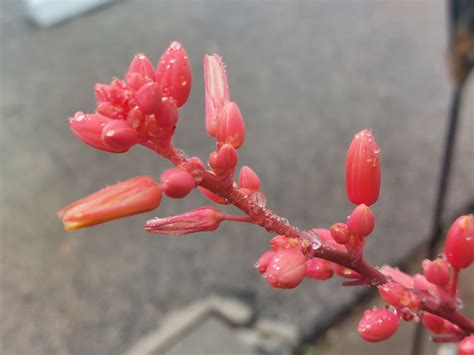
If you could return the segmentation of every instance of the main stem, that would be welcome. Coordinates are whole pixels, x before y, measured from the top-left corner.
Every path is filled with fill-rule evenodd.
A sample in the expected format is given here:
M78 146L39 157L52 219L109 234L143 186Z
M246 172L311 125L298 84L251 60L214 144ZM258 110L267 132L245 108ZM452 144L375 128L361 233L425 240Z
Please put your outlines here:
M301 239L301 234L299 229L289 223L286 219L279 216L265 206L259 205L245 194L236 189L231 185L223 183L223 180L218 177L211 172L206 171L200 183L200 185L217 195L226 199L231 204L238 208L248 216L250 220L264 228L269 232L293 238ZM381 285L388 282L388 278L375 267L363 259L355 261L347 252L338 250L322 242L320 246L314 251L313 256L330 261L334 262L355 271L366 278L367 283L374 287ZM439 316L455 324L468 334L474 333L474 322L463 315L455 309L442 305L435 305L428 303L422 303L421 308L424 310ZM182 151L171 145L165 149L157 151L158 154L168 159L176 166L186 163L188 159Z

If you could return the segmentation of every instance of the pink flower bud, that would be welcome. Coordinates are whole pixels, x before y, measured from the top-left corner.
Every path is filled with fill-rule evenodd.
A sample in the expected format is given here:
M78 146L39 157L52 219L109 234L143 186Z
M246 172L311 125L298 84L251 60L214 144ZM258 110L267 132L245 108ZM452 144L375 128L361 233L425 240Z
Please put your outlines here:
M379 196L381 179L380 158L380 149L375 139L370 130L366 129L356 134L348 150L346 161L346 190L349 200L356 205L365 204L369 206L376 202Z
M368 342L379 342L388 339L395 333L399 326L399 320L397 316L387 309L366 310L358 325L357 329L361 337Z
M472 215L465 215L458 218L455 221L451 226L448 232L445 244L445 251L446 257L450 264L457 269L466 268L474 261L474 216Z
M342 265L336 264L337 263L330 262L329 264L331 269L339 276L344 278L351 279L363 279L364 277L355 271L348 268Z
M191 65L184 47L179 43L175 41L169 47L163 54L160 59L157 67L156 76L157 82L160 86L163 95L173 97L176 101L178 107L181 107L187 100L191 90L192 78Z
M251 191L259 191L261 186L261 184L260 180L258 176L251 168L247 166L243 166L240 170L239 177L239 187L241 188L245 188Z
M274 251L268 251L263 254L260 257L257 263L257 266L259 273L264 274L266 271L268 267L268 266L273 258L275 253Z
M239 109L237 105L233 102L227 102L219 114L217 119L216 128L216 137L218 142L223 143L227 143L231 145L236 149L237 149L243 144L245 136L245 126L243 118Z
M145 116L146 115L153 114L157 109L161 102L161 92L158 85L153 82L149 82L141 87L135 94L135 98L137 102L138 106Z
M127 74L135 73L139 75L145 81L155 81L155 71L153 65L149 59L142 53L139 53L135 55L130 64Z
M201 186L198 186L198 188L206 197L212 201L222 205L226 205L230 203L225 198L221 197L206 189Z
M378 286L378 291L381 297L386 303L395 307L400 306L400 300L402 296L405 291L404 287L398 283L394 282L390 282L382 285Z
M471 335L466 337L459 343L458 348L458 355L473 355L474 353L474 334Z
M124 120L112 120L103 127L101 139L106 146L115 152L124 152L128 151L131 147L138 143L138 132L133 128Z
M163 189L166 195L173 198L182 198L189 194L195 186L195 182L192 176L188 171L178 168L171 168L162 173L160 180L162 184Z
M334 240L339 244L344 244L348 243L350 236L349 234L347 225L343 223L335 223L330 229L331 235Z
M150 177L144 176L138 176L133 178L114 184L73 203L65 207L58 212L58 217L63 220L64 226L66 230L76 230L108 221L152 210L158 207L160 203L162 194L161 189L156 181Z
M204 70L205 92L205 117L206 129L210 137L215 137L217 117L220 112L226 103L230 101L230 96L227 81L227 77L224 64L220 56L216 54L211 55L213 56L205 55L204 60Z
M157 218L147 221L145 225L145 230L152 233L166 235L183 235L200 232L213 231L217 229L221 222L225 220L225 215L221 212L213 207L209 206L205 206L185 213L165 218Z
M375 219L373 214L371 210L368 206L364 204L359 204L353 211L350 217L349 217L347 225L349 234L353 235L357 237L363 238L369 235L373 231L375 223Z
M238 160L238 156L237 152L232 145L228 144L224 144L219 150L216 155L210 158L210 164L214 171L219 175L226 175L233 171L237 164Z
M177 123L179 114L177 107L176 102L173 98L163 98L163 99L158 108L158 112L156 114L156 121L160 128L166 129L174 127Z
M110 123L113 123L115 120L109 118L99 114L85 114L81 112L77 112L74 117L69 119L70 128L73 134L83 142L97 149L109 152L120 153L126 152L132 145L136 143L130 144L133 142L133 134L125 128L124 124L118 124L121 128L121 137L127 136L130 140L125 139L125 140L120 139L116 141L128 143L124 146L117 144L113 144L108 145L104 140L103 132L105 127Z
M329 265L329 263L325 260L317 258L313 258L306 261L306 271L305 276L313 279L320 280L325 280L330 278L333 276L333 272Z
M422 322L425 327L431 332L435 334L442 334L444 331L444 326L445 320L442 318L433 314L427 312L423 312L422 318Z
M425 276L419 274L415 274L413 277L413 282L414 286L413 287L418 289L420 290L424 290L428 291L432 295L439 295L439 291L436 285L433 284L428 281Z
M302 252L293 248L285 249L274 252L273 256L264 274L267 281L272 287L286 289L293 288L300 284L304 277L306 269L306 259Z
M424 275L428 281L436 285L441 286L446 286L450 279L450 271L449 266L446 260L441 259L437 259L433 261L426 259L422 262L423 271Z

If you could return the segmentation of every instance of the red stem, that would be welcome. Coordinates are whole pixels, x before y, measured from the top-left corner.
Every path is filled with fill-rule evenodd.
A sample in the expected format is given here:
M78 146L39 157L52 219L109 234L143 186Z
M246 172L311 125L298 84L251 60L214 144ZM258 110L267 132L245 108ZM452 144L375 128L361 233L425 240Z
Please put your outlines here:
M219 178L210 171L206 171L200 185L217 195L226 199L230 203L245 213L248 217L238 217L239 221L249 221L259 225L264 228L269 232L289 237L300 238L300 230L296 227L292 226L286 219L282 218L263 206L260 206L246 195L241 192L230 184L226 184ZM375 287L388 282L387 277L375 267L363 259L359 260L352 257L346 252L338 250L322 242L321 246L314 251L314 257L316 257L334 262L355 271L364 276L368 284ZM439 316L455 324L467 334L474 333L474 322L459 312L454 308L443 304L433 304L433 302L422 302L420 308L431 313ZM188 160L183 152L171 145L168 147L157 151L158 154L170 160L173 164L178 165L184 163ZM453 282L453 287L457 287L457 281L459 273L455 271Z

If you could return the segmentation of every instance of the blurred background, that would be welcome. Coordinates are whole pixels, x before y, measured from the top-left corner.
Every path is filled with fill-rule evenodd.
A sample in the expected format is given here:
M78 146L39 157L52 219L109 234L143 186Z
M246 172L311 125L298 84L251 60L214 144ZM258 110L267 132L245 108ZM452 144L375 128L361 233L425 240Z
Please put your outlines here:
M66 234L55 212L63 206L110 183L138 175L158 176L169 164L141 146L121 156L90 149L71 135L66 119L79 110L91 113L95 106L93 84L123 76L134 53L143 52L155 62L173 39L182 42L191 59L194 73L191 98L181 112L175 143L187 152L205 159L214 146L204 130L203 54L218 52L227 64L231 94L244 115L247 129L245 145L239 150L241 165L249 165L260 175L270 208L301 228L326 227L344 219L352 209L345 196L344 163L346 150L355 132L371 127L382 149L382 194L374 209L378 225L367 246L367 258L375 264L409 262L428 238L452 84L446 68L447 39L446 4L441 0L383 1L217 1L126 0L109 3L51 26L40 26L29 18L24 1L0 0L1 8L1 182L0 346L3 354L94 354L146 353L167 354L222 354L291 353L304 339L304 353L332 354L365 353L408 354L412 332L407 328L384 345L363 344L356 332L348 312L353 307L358 320L364 306L354 305L367 290L358 288L341 288L337 279L324 282L306 281L294 290L279 291L268 286L253 267L271 237L263 230L242 224L223 224L217 232L184 237L157 237L142 231L146 218L167 216L209 204L197 190L184 200L165 199L157 211ZM447 225L474 200L474 88L471 80L465 90L448 198L443 220ZM166 334L174 325L177 330L161 349L157 344ZM225 315L225 299L237 302L226 311L235 317ZM183 317L172 323L169 316L178 314ZM464 282L472 293L471 278ZM473 316L472 303L465 310ZM318 338L329 329L328 337ZM217 320L208 321L217 312Z

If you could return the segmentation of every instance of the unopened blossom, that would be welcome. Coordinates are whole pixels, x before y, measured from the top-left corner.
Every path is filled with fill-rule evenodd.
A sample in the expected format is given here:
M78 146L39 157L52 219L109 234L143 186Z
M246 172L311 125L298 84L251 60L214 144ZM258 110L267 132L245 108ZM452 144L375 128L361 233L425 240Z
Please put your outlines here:
M224 144L227 143L231 145L237 150L243 143L245 138L245 126L243 118L241 113L236 103L232 102L229 102L224 105L217 118L216 129L216 137L217 141Z
M267 281L272 287L286 289L294 288L301 283L305 275L306 267L306 259L302 252L294 248L289 248L275 251L270 261L264 274L264 276Z
M163 172L160 178L162 185L163 190L167 196L174 198L182 198L189 194L195 186L195 181L192 175L187 171L183 169L177 168L170 168Z
M397 316L388 309L383 308L383 309L366 310L358 325L357 329L361 337L368 342L379 342L390 338L397 330L399 326L399 320Z
M239 187L247 189L251 191L259 191L261 186L261 183L259 178L255 171L251 169L251 168L247 166L243 166L240 170L239 175L238 182L239 180Z
M332 226L331 226L330 230L332 238L339 244L344 244L348 243L350 236L348 229L347 224L343 223L337 223Z
M156 81L160 88L163 95L173 97L176 101L178 107L181 107L187 100L191 90L192 78L191 65L187 54L184 48L180 43L175 41L171 43L168 49L162 55L158 63L156 73Z
M318 280L324 280L328 279L332 277L334 273L330 266L328 261L318 258L313 258L306 261L306 270L305 275L306 277Z
M396 307L400 306L401 299L405 291L405 288L397 282L389 282L378 286L378 290L381 297L385 302L392 306Z
M364 204L360 204L354 209L352 213L348 219L347 225L349 234L357 237L362 238L366 237L371 234L374 228L375 222L375 218L371 210L368 206Z
M448 232L445 244L445 253L447 259L452 266L459 269L468 267L474 260L474 216L472 215L465 215L457 218L451 226Z
M179 215L163 218L157 218L149 220L145 225L145 230L152 233L166 235L183 235L200 232L213 231L217 229L221 223L221 222L225 220L225 215L214 207L209 206L205 206Z
M432 283L439 286L445 286L449 283L450 279L450 271L448 261L439 258L433 261L426 259L422 262L423 273L427 280Z
M75 230L109 221L115 219L124 217L152 210L158 207L161 201L162 193L160 186L155 180L147 176L138 176L112 185L100 190L65 207L58 212L58 217L63 220L65 230Z
M217 118L226 103L230 101L230 97L225 67L220 56L216 54L211 55L205 55L204 60L204 71L205 93L205 121L207 133L213 138L216 134L216 128Z
M381 179L380 154L380 149L372 133L368 128L356 134L348 150L346 161L346 190L349 201L357 205L362 204L369 206L376 202L379 196Z

